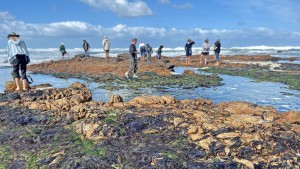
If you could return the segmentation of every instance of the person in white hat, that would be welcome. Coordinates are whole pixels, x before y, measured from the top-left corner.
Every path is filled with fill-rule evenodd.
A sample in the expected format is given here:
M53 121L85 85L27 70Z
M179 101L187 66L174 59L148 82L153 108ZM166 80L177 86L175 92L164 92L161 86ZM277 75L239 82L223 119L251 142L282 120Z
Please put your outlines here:
M106 56L106 60L108 63L109 59L110 45L111 45L110 40L106 37L108 36L104 36L104 38L102 42L103 49L105 52Z
M68 57L68 52L67 54L63 41L60 46L60 51L62 55L62 60L64 60L64 56L67 55Z
M13 66L13 70L12 75L14 79L16 86L16 91L20 91L20 85L19 87L20 77L22 80L23 90L27 90L27 78L26 74L27 64L31 62L30 61L29 53L27 49L27 47L24 41L19 38L19 35L14 32L10 33L7 37L8 39L8 48L7 46L8 52L8 62ZM19 71L21 71L21 75L20 73Z

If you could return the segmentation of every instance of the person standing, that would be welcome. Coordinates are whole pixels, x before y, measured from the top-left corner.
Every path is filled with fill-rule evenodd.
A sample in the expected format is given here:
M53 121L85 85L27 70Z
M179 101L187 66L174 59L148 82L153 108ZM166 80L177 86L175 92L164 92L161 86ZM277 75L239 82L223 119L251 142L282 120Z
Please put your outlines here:
M21 40L19 37L19 35L14 32L10 33L7 37L8 39L8 48L7 46L8 54L8 61L12 66L13 64L13 70L12 74L16 85L16 91L20 91L20 87L19 83L20 81L20 77L22 80L23 90L27 90L27 78L26 74L27 64L31 63L30 62L29 51L28 53L27 47L25 41ZM21 75L19 71L19 70L21 70Z
M205 65L207 62L207 58L205 57L209 55L210 46L208 38L206 38L202 46L202 52L200 56L200 64L204 63Z
M186 57L186 63L191 63L191 60L190 59L192 55L192 45L196 43L190 39L188 39L186 44L185 47L186 55L187 59Z
M111 44L109 38L108 40L107 36L104 36L104 38L102 42L103 49L106 55L106 62L110 61L109 60L109 56L110 48Z
M216 60L216 65L219 65L219 56L221 48L220 38L219 40L218 38L214 44L214 48Z
M141 60L145 60L146 50L145 44L142 42L139 44L140 56L141 54Z
M161 55L163 51L162 52L163 46L164 45L160 45L159 49L158 47L156 58L159 59L161 59Z
M136 47L137 39L135 38L133 38L130 47L129 45L130 63L130 69L126 72L125 73L126 78L129 78L129 73L133 73L133 78L138 78L137 74L136 76L137 70L137 51Z
M67 55L68 55L65 48L63 41L60 46L60 51L62 55L62 60L64 60L64 56Z
M147 60L149 62L151 62L151 57L153 56L151 56L153 52L153 51L152 47L148 44L146 44Z
M89 44L86 40L83 40L83 48L85 53L84 54L85 57L90 57L89 54L90 45Z

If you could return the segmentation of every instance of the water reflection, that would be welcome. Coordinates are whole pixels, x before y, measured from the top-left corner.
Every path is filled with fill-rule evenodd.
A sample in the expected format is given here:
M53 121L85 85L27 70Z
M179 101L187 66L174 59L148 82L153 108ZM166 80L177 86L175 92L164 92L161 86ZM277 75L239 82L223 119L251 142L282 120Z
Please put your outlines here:
M123 97L124 101L128 101L137 96L144 95L165 95L167 94L173 96L177 99L192 99L201 98L213 100L216 103L231 101L247 101L255 104L262 105L274 106L278 111L282 112L292 110L300 110L300 91L288 89L288 86L278 83L264 82L256 83L251 79L237 76L219 75L223 80L224 85L223 86L208 88L203 87L195 88L189 88L185 89L175 86L171 87L157 86L153 88L142 88L137 90L127 89L109 91L101 88L102 84L73 78L65 79L58 78L48 75L32 74L31 76L34 81L33 85L44 84L50 84L56 88L65 88L75 82L85 83L92 93L93 100L98 101L107 102L112 94L118 94ZM0 69L0 92L4 92L5 82L8 80L12 80L10 76L10 71L9 67L4 69ZM175 67L174 69L177 74L181 74L187 69L193 70L197 73L206 74L204 71L191 68Z

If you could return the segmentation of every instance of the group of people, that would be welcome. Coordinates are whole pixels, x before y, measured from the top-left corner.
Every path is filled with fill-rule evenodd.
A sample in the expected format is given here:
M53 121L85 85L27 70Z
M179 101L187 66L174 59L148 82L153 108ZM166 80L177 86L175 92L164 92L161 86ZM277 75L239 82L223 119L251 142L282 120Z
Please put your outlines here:
M207 60L206 56L210 55L209 54L210 48L209 39L208 41L207 37L202 45L202 51L199 60L200 60L200 64L207 64ZM196 43L190 39L188 39L186 45L185 44L186 58L186 63L191 63L192 50L192 46ZM219 55L221 50L221 46L220 39L217 39L215 43L214 42L213 50L215 54L216 65L219 65Z
M104 36L104 38L102 42L102 46L105 53L107 63L109 60L109 56L110 48L111 44L110 41L107 36ZM85 40L83 40L83 45L82 45L84 52L84 57L90 57L89 52L90 51L90 47L89 43ZM67 55L68 57L68 54L65 47L63 42L62 42L59 49L62 55L62 60L64 60L64 56Z
M125 77L128 78L131 76L134 78L138 78L137 74L138 64L137 53L138 55L137 47L136 49L137 38L133 38L129 47L130 61L130 66L129 70L125 72ZM148 44L145 45L142 41L139 45L140 55L141 53L141 59L144 60L147 58L147 62L151 62L152 55L153 51L152 47ZM161 59L161 55L162 53L163 45L160 45L160 46L157 51L156 57L157 59Z
M144 42L142 42L139 44L140 56L141 54L141 59L145 61L146 60L148 61L146 62L151 62L153 50L151 45L150 47L150 44L147 43L146 46ZM154 56L158 59L161 59L162 49L163 49L163 45L160 45L160 46L156 52L157 54Z
M13 32L7 35L8 41L8 61L13 67L12 75L14 79L16 86L16 91L19 91L21 89L20 82L22 82L22 89L27 91L27 84L28 82L26 74L27 65L30 61L29 53L26 45L24 41L20 39L20 35ZM138 52L136 46L137 38L133 38L129 47L130 61L130 68L125 74L126 77L132 76L133 78L137 78L137 56ZM153 51L152 47L148 44L145 45L142 41L139 46L140 53L142 59L151 62L152 55ZM202 52L200 56L200 63L206 63L206 59L203 60L203 56L209 55L210 46L208 39L206 39L202 46ZM190 39L188 39L185 48L187 58L185 63L191 63L190 57L192 56L192 46L196 43ZM103 49L106 55L106 61L109 61L110 42L106 35L102 42ZM219 56L221 45L219 38L214 44L213 49L215 53L217 64L219 64ZM85 40L83 40L83 44L84 54L85 57L89 57L89 53L90 47L89 43ZM64 56L68 54L65 47L61 42L60 51L62 55L62 59L64 60ZM156 58L160 60L162 52L163 46L164 45L160 45L157 51Z

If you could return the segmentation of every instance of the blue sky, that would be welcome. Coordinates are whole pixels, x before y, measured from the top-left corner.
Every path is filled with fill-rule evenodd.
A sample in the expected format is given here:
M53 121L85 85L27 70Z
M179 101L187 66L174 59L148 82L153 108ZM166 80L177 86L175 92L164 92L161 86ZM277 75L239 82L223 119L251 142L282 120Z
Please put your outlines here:
M33 48L55 48L64 42L67 48L82 47L82 40L85 39L90 43L91 47L100 48L103 36L108 36L112 43L112 48L123 48L129 46L131 38L136 37L141 41L152 44L153 48L162 44L167 47L179 47L183 46L189 37L196 42L196 46L200 46L203 42L205 38L209 38L211 44L219 37L223 47L252 46L266 45L269 46L300 46L300 0L294 0L181 0L0 0L0 48L6 48L6 37L9 32L17 32L26 42L28 47Z

